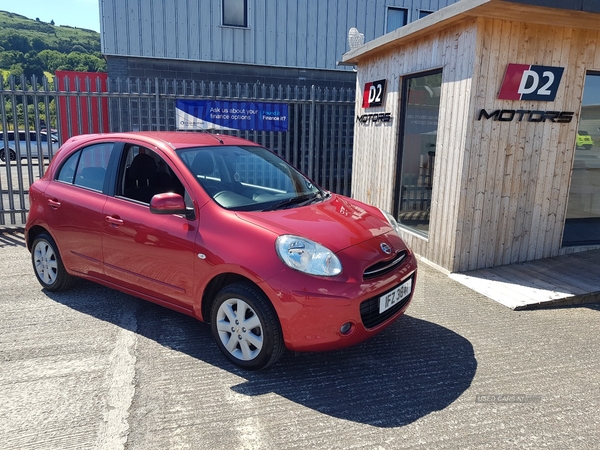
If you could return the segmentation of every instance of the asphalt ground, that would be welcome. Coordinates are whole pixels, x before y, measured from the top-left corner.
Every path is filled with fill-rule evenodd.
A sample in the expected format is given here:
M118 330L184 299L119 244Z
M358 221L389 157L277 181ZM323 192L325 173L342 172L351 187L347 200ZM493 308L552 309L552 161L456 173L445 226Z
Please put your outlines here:
M592 305L535 311L513 311L465 287L421 263L415 297L405 316L372 340L347 350L324 353L285 354L278 363L265 371L249 373L230 365L216 348L208 326L183 315L83 280L67 293L43 292L34 275L21 231L8 230L0 234L0 449L241 449L512 449L516 448L597 449L600 442L600 307Z

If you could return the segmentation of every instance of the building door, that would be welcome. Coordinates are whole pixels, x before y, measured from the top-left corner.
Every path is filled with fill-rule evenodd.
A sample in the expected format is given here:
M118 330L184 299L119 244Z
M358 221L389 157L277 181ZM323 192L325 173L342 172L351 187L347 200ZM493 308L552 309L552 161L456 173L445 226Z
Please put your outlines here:
M402 88L400 132L398 162L394 202L394 214L401 225L427 237L429 228L431 200L440 100L440 94L442 78L442 70L415 75L404 78Z
M567 207L567 212L562 245L567 246L600 244L600 73L588 73L585 80L582 108L576 141L576 148Z

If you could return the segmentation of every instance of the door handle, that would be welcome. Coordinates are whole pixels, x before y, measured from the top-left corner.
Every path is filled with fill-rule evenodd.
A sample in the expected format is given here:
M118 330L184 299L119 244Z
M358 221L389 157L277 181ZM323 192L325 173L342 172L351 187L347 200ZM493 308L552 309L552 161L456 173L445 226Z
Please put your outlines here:
M117 226L123 225L124 221L121 219L111 216L105 216L105 221L111 225Z
M47 203L51 208L56 210L57 209L61 206L61 203L58 201L50 199L48 199Z

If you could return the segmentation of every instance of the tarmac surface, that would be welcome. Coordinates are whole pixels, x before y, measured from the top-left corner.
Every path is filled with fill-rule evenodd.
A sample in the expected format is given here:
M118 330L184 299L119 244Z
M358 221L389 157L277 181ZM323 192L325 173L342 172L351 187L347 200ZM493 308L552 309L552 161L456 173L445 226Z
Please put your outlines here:
M231 365L219 352L207 326L191 318L83 280L67 293L44 292L35 278L21 230L0 232L0 445L4 449L224 449L512 449L516 448L597 449L600 441L600 306L591 305L530 311L513 311L467 288L425 264L420 265L415 297L405 316L369 342L339 352L286 354L273 366L262 372L246 372Z

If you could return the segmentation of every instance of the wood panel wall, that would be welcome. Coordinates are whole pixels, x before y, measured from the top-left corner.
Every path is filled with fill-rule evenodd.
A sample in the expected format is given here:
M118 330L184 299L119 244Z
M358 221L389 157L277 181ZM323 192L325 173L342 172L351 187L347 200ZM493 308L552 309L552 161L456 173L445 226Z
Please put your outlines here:
M360 97L356 106L357 114L383 112L391 112L394 120L386 125L355 125L352 196L390 211L393 205L399 132L399 106L402 76L439 68L443 68L443 86L440 98L440 111L434 174L429 239L424 239L407 231L403 236L416 253L443 267L448 267L452 262L459 201L460 185L467 131L468 110L474 66L474 58L477 39L475 19L447 29L441 33L417 40L359 65L357 77L357 92L362 92L365 82L387 78L387 95L383 106L362 110Z
M600 53L596 52L597 31L536 25L519 22L480 18L478 22L478 41L469 124L468 139L466 143L454 257L450 269L460 271L520 262L559 255L563 231L575 148L575 143L586 71L600 69ZM564 67L565 71L554 102L533 102L500 100L496 98L508 63L532 64ZM494 109L514 109L576 112L573 120L570 124L517 122L477 121L475 117L480 108Z
M403 236L416 253L449 271L464 271L554 256L564 251L560 248L565 217L585 73L590 70L600 70L599 31L554 27L490 18L472 18L439 32L360 61L356 86L361 93L365 82L386 78L389 84L385 106L364 111L357 99L357 113L391 111L395 119L389 126L355 125L353 178L353 196L386 209L392 209L399 131L399 94L402 76L442 67L443 76L429 237L425 239L407 231ZM564 67L565 71L554 103L498 100L497 96L508 63L532 64ZM514 109L576 112L570 124L476 120L481 108L491 111L498 109Z

